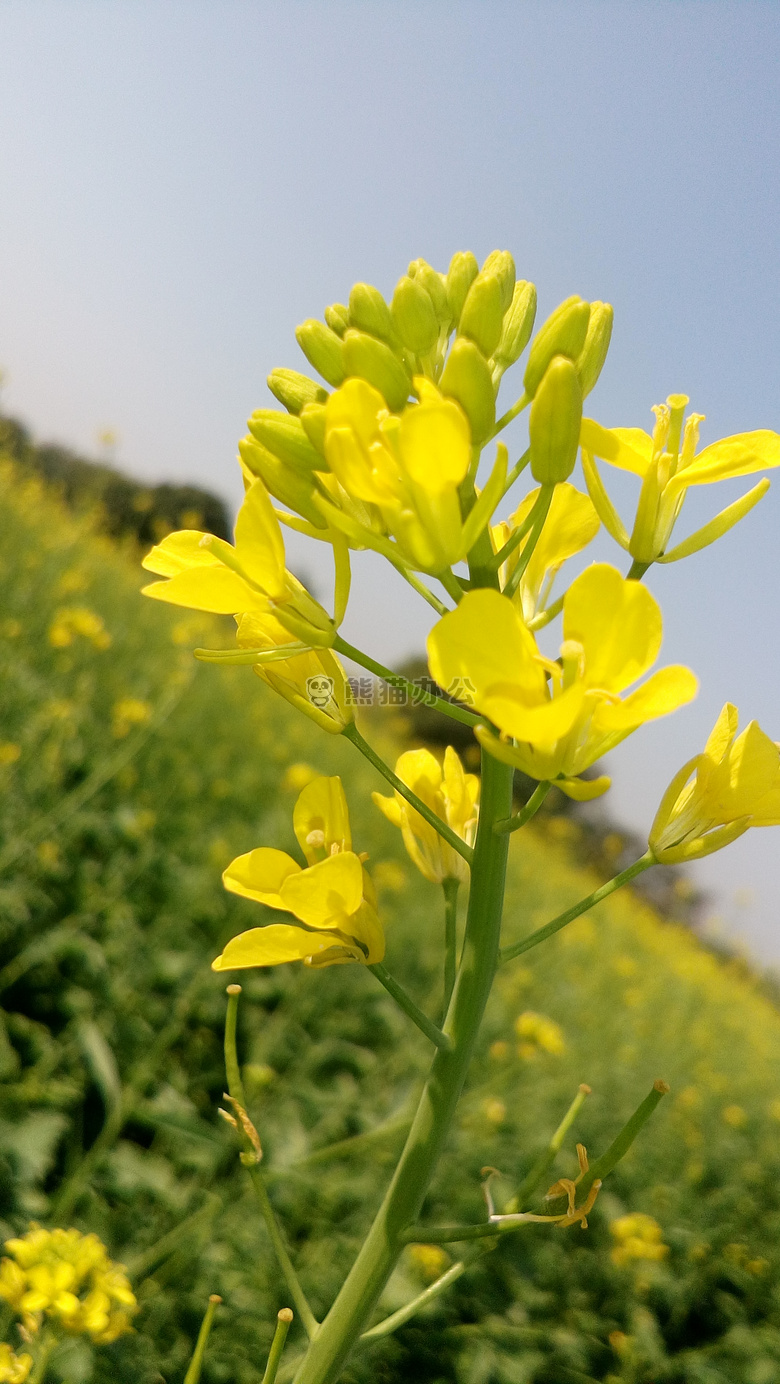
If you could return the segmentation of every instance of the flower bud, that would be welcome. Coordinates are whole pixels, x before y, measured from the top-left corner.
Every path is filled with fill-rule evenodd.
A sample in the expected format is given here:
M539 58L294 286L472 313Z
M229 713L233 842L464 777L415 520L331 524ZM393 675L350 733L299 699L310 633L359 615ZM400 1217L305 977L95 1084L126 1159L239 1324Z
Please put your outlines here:
M450 314L444 277L436 271L423 258L410 263L408 270L408 276L418 281L428 294L433 304L439 322L443 324L450 322Z
M405 275L397 283L392 302L392 316L394 325L403 345L416 354L426 354L437 342L439 331L438 319L431 299L420 281Z
M239 443L239 453L242 461L247 470L262 480L270 494L284 506L301 515L318 528L325 528L326 524L313 499L314 487L312 481L289 467L253 437L245 437Z
M445 396L455 399L462 407L469 421L473 443L478 446L489 438L495 423L495 399L490 370L487 361L474 343L466 337L458 337L450 350L439 385L440 390Z
M495 250L488 255L482 267L481 274L493 273L498 278L501 285L502 311L506 313L512 302L516 278L516 272L514 260L510 252Z
M389 307L378 289L366 283L357 283L351 289L349 301L349 326L374 336L392 347L397 347L398 341Z
M325 404L311 403L305 405L301 412L301 422L309 440L320 455L324 460L325 454ZM323 461L318 469L323 470L328 470L327 462Z
M345 377L342 342L333 330L316 319L308 319L296 329L296 338L301 349L309 362L326 381L337 388L343 381Z
M566 356L556 355L550 363L538 388L530 411L529 430L532 475L541 484L554 484L565 481L573 470L577 454L582 413L582 395L575 365Z
M349 311L348 307L339 303L327 306L324 313L325 320L329 328L336 333L338 337L342 338L349 325Z
M479 272L476 258L471 251L466 252L457 252L453 255L446 278L446 291L450 314L454 323L458 324L463 307L469 288Z
M531 335L536 314L537 298L535 286L528 281L520 281L515 284L512 303L504 319L501 339L495 354L495 362L505 370L515 363L525 348Z
M562 303L545 322L537 334L531 347L524 377L524 387L527 397L533 398L544 374L553 357L560 354L575 361L584 347L590 313L590 305L575 294Z
M473 340L486 358L492 357L501 337L503 322L502 289L500 280L494 273L481 271L469 288L462 310L458 326L458 333Z
M321 467L321 458L311 444L300 419L271 410L256 410L251 416L248 423L250 431L255 438L284 463L304 476Z
M597 301L590 305L590 315L587 332L582 350L576 360L576 366L584 399L596 384L604 364L610 343L614 313L611 305Z
M304 405L310 402L318 402L324 404L328 396L327 391L306 376L294 370L279 368L273 370L267 379L269 389L290 414L299 415Z
M389 347L369 334L350 328L344 337L344 359L347 375L360 377L374 386L383 396L392 412L403 408L408 399L411 388L411 378L402 363Z

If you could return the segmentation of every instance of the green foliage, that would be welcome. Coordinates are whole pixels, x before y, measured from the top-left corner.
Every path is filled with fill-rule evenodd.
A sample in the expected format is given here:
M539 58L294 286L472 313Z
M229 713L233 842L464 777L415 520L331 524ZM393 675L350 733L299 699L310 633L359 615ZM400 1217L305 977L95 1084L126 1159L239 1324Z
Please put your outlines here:
M259 1381L283 1292L230 1129L216 1116L225 1082L221 1048L225 983L208 966L228 937L260 920L258 907L224 892L218 874L233 856L259 843L294 849L290 811L307 766L345 777L357 849L368 851L387 925L389 968L436 1017L442 988L432 963L443 914L440 892L413 873L396 832L369 803L374 774L345 741L316 732L244 669L197 667L191 646L220 640L216 622L139 599L140 574L112 547L6 463L0 479L0 948L0 1233L22 1232L31 1218L96 1231L130 1271L142 1306L135 1333L89 1355L80 1342L60 1352L52 1367L64 1380L146 1384L183 1379L209 1292L222 1294L202 1377L206 1384ZM770 1384L780 1369L779 1015L740 966L715 958L628 893L615 898L500 974L458 1124L423 1215L430 1224L484 1218L479 1169L500 1167L499 1210L536 1159L582 1081L593 1088L551 1177L575 1175L574 1140L601 1154L656 1076L670 1080L673 1091L599 1196L587 1231L533 1225L506 1236L418 1319L354 1356L349 1379L504 1384L610 1381ZM243 975L239 1039L251 1112L262 1137L268 1186L316 1313L326 1310L368 1225L431 1052L366 969L347 965L318 973L291 966ZM552 818L513 837L506 941L539 926L594 887L594 877L571 859L568 819ZM670 1249L666 1260L613 1262L610 1224L630 1210L654 1216ZM409 1249L384 1296L383 1311L393 1311L425 1285L424 1260ZM302 1337L295 1321L280 1378L289 1378ZM515 1021L529 1011L552 1021L519 1037Z

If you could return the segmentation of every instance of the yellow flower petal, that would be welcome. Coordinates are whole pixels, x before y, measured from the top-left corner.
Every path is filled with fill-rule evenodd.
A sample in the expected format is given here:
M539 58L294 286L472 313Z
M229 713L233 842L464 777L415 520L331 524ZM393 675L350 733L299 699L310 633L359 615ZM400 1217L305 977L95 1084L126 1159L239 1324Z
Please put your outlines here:
M290 924L271 924L266 927L250 929L229 941L221 955L212 962L212 970L216 971L282 964L286 962L304 960L336 945L343 945L338 937L327 934L315 934Z
M499 685L521 688L532 699L541 700L546 694L545 674L539 661L535 642L509 599L493 590L478 590L467 593L456 609L442 618L430 633L427 643L430 671L437 683L446 691L463 684L468 685L460 691L461 698L473 686L474 705L481 708L486 689Z
M519 592L526 620L531 619L535 613L539 596L547 580L555 575L564 562L587 546L598 532L600 521L590 497L580 492L571 484L565 482L556 486L546 522L520 584ZM537 489L528 494L512 517L503 541L524 522L541 492ZM516 550L518 556L522 553L528 538ZM515 566L515 560L509 559L508 572Z
M211 537L207 533L193 530L181 530L168 535L142 559L142 567L161 576L173 576L194 566L210 566L219 565L219 560L210 550L208 546L202 546L202 540Z
M271 499L262 481L257 479L250 487L237 517L235 529L236 551L243 570L271 599L281 599L286 593L285 553L280 524L276 516Z
M565 595L563 611L563 637L581 643L585 651L585 678L587 686L619 693L644 673L657 658L662 638L662 618L660 608L648 590L641 583L624 579L617 569L606 563L593 564L575 580Z
M464 413L454 401L441 397L433 399L430 395L420 403L407 407L402 414L400 426L401 451L405 470L413 481L432 494L438 494L448 488L458 486L466 474L471 459L471 438L469 425Z
M361 861L354 852L344 852L328 858L297 874L289 874L280 887L283 905L309 926L320 928L344 926L345 918L357 911L362 901L363 886Z
M580 437L581 446L594 455L621 469L627 470L641 477L645 476L652 454L652 439L640 429L607 429L590 418L582 418Z
M578 681L554 698L540 704L530 705L513 697L509 688L508 694L499 687L483 696L483 708L486 715L504 732L519 741L525 741L544 748L551 747L572 728L582 708L585 692L584 683Z
M780 465L780 435L770 430L758 430L753 432L735 435L718 441L703 449L687 467L679 472L669 483L673 489L713 482L722 479L733 478Z
M348 808L341 781L338 776L316 778L304 788L298 798L293 813L293 826L296 837L310 866L331 854L334 846L338 852L351 851L352 846Z
M614 703L602 702L594 715L593 724L594 730L607 732L633 729L646 722L668 714L690 701L697 695L699 681L689 669L681 665L670 665L654 673L644 684L622 701Z
M212 566L195 567L186 571L180 571L165 582L157 582L142 588L142 594L165 602L218 614L236 614L268 603L260 593L254 591L238 574L218 563Z
M572 800L581 802L593 800L603 795L611 787L611 778L603 775L593 779L587 780L580 778L556 779L553 784Z
M396 827L400 828L402 824L402 818L400 805L395 797L387 797L375 791L372 794L372 799L375 804L389 821Z
M282 886L288 878L302 873L301 867L286 853L273 848L262 847L235 858L223 873L223 884L229 891L284 911L289 911L290 907L281 897Z

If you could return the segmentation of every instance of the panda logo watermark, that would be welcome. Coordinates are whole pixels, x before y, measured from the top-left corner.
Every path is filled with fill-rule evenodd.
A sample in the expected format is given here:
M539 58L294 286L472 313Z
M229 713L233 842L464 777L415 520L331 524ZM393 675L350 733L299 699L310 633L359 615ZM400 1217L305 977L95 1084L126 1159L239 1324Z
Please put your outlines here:
M306 681L306 692L311 703L318 709L325 710L333 698L334 686L334 679L323 674L309 677Z

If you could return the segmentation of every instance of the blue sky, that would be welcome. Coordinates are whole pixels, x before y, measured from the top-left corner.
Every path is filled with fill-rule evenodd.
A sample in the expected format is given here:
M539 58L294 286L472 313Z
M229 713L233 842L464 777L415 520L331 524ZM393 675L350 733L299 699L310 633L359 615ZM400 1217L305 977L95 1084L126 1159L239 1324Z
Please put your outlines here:
M273 365L300 365L293 328L364 278L389 293L410 259L422 255L443 269L455 249L511 248L520 274L538 283L541 316L572 292L613 302L617 321L609 362L588 407L605 424L649 426L651 405L681 390L706 417L703 440L758 427L780 428L778 220L780 6L743 0L624 0L604 3L296 0L283 5L216 0L3 0L0 4L0 364L8 374L3 404L41 435L93 453L100 428L119 432L118 462L140 477L196 479L236 502L241 494L234 454L249 411L270 401L263 380ZM780 739L779 587L780 477L758 510L715 548L647 578L666 613L665 660L689 662L703 682L695 705L639 733L613 757L612 812L645 831L670 774L698 749L727 697ZM780 962L780 836L765 829L699 866L699 881L715 892L712 909L762 957ZM428 609L407 600L376 560L360 559L346 636L390 662L422 647ZM682 532L748 488L746 482L691 497ZM293 550L293 561L325 594L328 576L308 550ZM623 563L608 541L591 552ZM629 516L630 485L617 491Z

